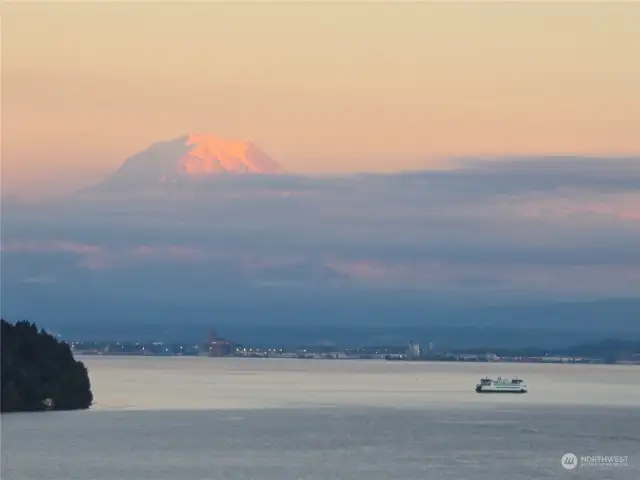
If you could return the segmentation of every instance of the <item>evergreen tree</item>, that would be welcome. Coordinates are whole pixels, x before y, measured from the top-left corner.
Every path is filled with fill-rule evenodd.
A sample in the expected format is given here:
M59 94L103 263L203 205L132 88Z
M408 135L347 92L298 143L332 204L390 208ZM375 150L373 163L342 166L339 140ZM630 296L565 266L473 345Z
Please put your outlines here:
M88 371L82 362L75 360L68 344L58 340L43 330L39 331L35 324L25 321L18 322L14 325L1 319L1 398L0 411L5 412L17 411L56 410L72 410L89 408L93 401Z

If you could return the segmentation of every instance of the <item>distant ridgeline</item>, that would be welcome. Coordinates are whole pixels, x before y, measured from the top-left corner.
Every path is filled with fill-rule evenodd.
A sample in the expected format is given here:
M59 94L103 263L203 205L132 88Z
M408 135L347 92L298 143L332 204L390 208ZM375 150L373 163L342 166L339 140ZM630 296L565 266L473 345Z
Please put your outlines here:
M68 344L62 342L43 330L39 331L35 324L24 321L18 322L14 325L2 319L1 324L1 399L0 412L52 410L72 410L89 408L93 401L88 372L83 363L75 360Z

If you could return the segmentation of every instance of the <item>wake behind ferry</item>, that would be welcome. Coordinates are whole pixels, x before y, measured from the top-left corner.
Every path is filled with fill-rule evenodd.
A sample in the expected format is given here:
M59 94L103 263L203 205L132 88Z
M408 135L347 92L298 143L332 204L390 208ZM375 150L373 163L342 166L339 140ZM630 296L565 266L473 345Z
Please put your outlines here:
M486 377L481 379L479 384L476 385L476 393L526 393L528 389L526 384L522 379L514 378L506 378L498 377L496 380Z

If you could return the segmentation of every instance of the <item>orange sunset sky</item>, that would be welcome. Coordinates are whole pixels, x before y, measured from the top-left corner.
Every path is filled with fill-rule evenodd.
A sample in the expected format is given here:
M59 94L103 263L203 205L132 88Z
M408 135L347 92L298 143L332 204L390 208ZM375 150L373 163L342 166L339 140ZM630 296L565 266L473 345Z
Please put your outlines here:
M190 131L203 131L230 138L252 140L287 169L296 172L384 171L427 167L443 157L462 155L548 154L626 155L640 152L640 3L451 3L425 4L357 3L341 4L279 3L58 3L40 4L11 2L2 5L2 193L32 194L62 192L94 182L116 168L128 156L159 140L173 138Z

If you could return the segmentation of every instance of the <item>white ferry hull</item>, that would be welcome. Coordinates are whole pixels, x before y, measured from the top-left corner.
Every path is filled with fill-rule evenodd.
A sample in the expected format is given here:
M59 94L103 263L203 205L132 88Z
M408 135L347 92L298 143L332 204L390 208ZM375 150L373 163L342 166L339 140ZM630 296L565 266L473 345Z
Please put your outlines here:
M500 377L496 380L488 378L483 378L476 386L476 393L511 393L520 394L527 393L528 388L526 383L525 383L520 379L503 379Z
M510 388L498 388L492 387L476 386L476 393L503 393L522 394L527 393L526 388L516 388L518 389Z

